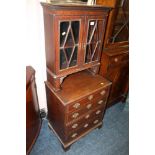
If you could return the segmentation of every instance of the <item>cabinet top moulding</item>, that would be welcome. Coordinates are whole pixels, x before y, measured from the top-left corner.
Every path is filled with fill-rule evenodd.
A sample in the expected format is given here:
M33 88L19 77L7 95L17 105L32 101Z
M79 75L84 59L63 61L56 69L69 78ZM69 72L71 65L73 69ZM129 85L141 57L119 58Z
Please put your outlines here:
M59 11L59 15L60 14L62 13L62 15L64 10L68 11L75 10L79 11L77 10L81 11L78 13L82 14L84 10L85 11L89 10L98 11L110 11L111 9L111 7L107 7L102 5L97 5L93 4L95 5L78 4L73 4L57 3L49 3L41 2L41 5L46 8L52 10L50 11L54 11L56 14L58 9ZM60 11L61 9L62 11L61 13ZM43 11L48 11L46 10L45 10Z

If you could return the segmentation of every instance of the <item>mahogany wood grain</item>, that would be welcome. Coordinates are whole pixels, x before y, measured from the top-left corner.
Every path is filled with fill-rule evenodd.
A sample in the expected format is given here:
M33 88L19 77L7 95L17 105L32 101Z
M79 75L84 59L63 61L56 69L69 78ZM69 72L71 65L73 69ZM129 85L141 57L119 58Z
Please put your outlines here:
M101 55L102 48L105 30L108 15L109 11L111 8L110 7L106 7L99 5L92 5L94 6L86 5L76 5L49 3L44 3L42 2L41 4L43 8L44 19L45 41L46 60L47 76L47 80L50 81L55 91L59 91L61 88L60 83L61 85L61 78L73 73L90 68L94 68L94 70L90 70L96 74L98 71L100 63L99 63ZM76 66L75 64L75 66L64 68L66 69L61 69L60 64L60 22L62 21L78 21L80 22L79 31L79 37ZM98 30L100 33L100 39L99 37L100 42L97 49L98 53L98 60L87 63L85 63L86 44L87 40L88 33L87 33L89 26L89 24L88 26L90 20L94 20L103 21L102 25L100 24L99 23Z
M115 103L117 103L117 102L125 99L128 93L129 85L129 54L128 52L129 48L127 47L122 47L115 49L111 49L103 51L102 57L101 60L101 65L99 74L106 78L112 82L112 86L110 92L109 98L108 100L107 107L109 107Z
M72 74L66 77L61 85L62 89L56 92L54 90L50 82L45 82L46 91L47 99L48 113L48 117L49 123L52 128L58 137L64 148L68 147L69 146L83 135L85 135L88 131L89 130L91 131L94 127L93 122L88 128L88 130L82 127L81 125L85 125L86 127L87 122L91 121L98 117L100 118L97 123L97 124L101 125L101 121L106 107L106 104L109 93L111 82L110 82L101 76L99 75L92 75L87 69L86 71L82 71L77 73ZM72 139L71 137L71 133L76 131L77 129L78 131L78 135L73 135ZM73 124L78 124L76 123L81 124L77 127ZM92 104L92 106L91 107L88 105ZM74 115L76 117L71 117ZM102 102L100 101L103 100ZM79 105L80 102L80 107Z
M113 43L109 41L110 37L111 37L115 21L117 17L117 14L119 17L118 10L118 9L121 5L122 1L120 0L96 0L96 4L102 5L108 7L112 7L112 9L110 11L107 24L105 36L104 43L104 48L115 48L123 46L125 46L129 45L129 41L128 40L124 41L115 42ZM129 0L125 0L126 9L128 9L125 11L129 11L128 8L128 4ZM126 33L122 34L125 35L125 34Z
M35 79L35 71L31 66L27 66L26 69L26 153L29 154L37 138L40 131L41 126L42 122L42 119L40 117L40 112L39 108L37 92L36 88Z

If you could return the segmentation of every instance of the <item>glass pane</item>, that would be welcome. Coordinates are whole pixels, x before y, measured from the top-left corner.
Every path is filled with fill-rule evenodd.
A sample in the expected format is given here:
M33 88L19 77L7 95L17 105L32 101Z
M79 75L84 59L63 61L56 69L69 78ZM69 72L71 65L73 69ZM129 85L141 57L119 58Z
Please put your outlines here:
M98 44L92 58L92 61L97 61L99 57L99 44Z
M64 21L60 23L60 70L63 69L64 69L77 65L77 59L78 49L79 37L80 21Z
M98 29L96 28L93 35L91 42L91 43L95 43L95 42L99 41L99 35L98 37L99 33L98 35Z
M61 49L60 52L60 69L64 69L67 68L67 63L64 51Z
M63 46L64 42L67 32L69 26L69 22L61 22L60 25L60 46Z
M129 0L120 0L119 7L118 6L116 12L117 10L117 12L113 27L111 37L109 39L110 42L113 43L117 42L128 41L129 37Z
M74 48L66 48L65 50L67 58L68 62L69 61L72 53L72 49Z
M95 29L96 21L95 20L91 20L89 23L89 27L88 34L87 42L89 42L91 38L94 34L94 32L93 32Z
M103 34L102 31L103 33L103 27L104 21L102 20L98 20L99 19L95 20L90 20L89 23L89 28L88 32L87 43L85 55L85 62L87 63L98 60L99 57L98 53L99 55L99 47L100 47Z
M86 46L86 50L85 61L86 63L90 62L91 58L91 50L89 44Z
M74 40L73 36L72 38L71 29L68 34L67 39L65 45L65 47L74 46L74 42L73 38Z
M77 58L78 46L76 46L74 50L74 52L69 65L71 68L71 66L75 66L77 63Z
M79 21L72 21L71 25L74 37L75 43L78 44L79 40Z

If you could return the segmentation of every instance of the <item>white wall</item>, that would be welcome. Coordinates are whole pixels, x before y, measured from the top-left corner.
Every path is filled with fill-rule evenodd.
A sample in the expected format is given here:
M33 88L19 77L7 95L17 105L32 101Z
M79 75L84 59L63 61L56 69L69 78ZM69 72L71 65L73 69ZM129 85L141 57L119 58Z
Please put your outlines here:
M44 37L44 31L43 14L42 7L39 0L27 0L26 9L26 16L27 30L26 34L27 36L26 40L27 40L26 46L27 44L26 65L31 65L36 71L36 81L38 96L40 108L45 108L47 111L46 100L45 87L44 82L46 79L46 67L45 56Z

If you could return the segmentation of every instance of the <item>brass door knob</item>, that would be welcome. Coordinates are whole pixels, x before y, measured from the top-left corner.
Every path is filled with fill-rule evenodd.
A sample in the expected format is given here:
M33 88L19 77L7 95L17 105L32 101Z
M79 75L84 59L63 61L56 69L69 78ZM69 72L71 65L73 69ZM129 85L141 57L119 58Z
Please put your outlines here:
M86 49L86 44L84 42L83 47L83 49Z
M115 58L114 61L117 62L118 62L118 58Z

